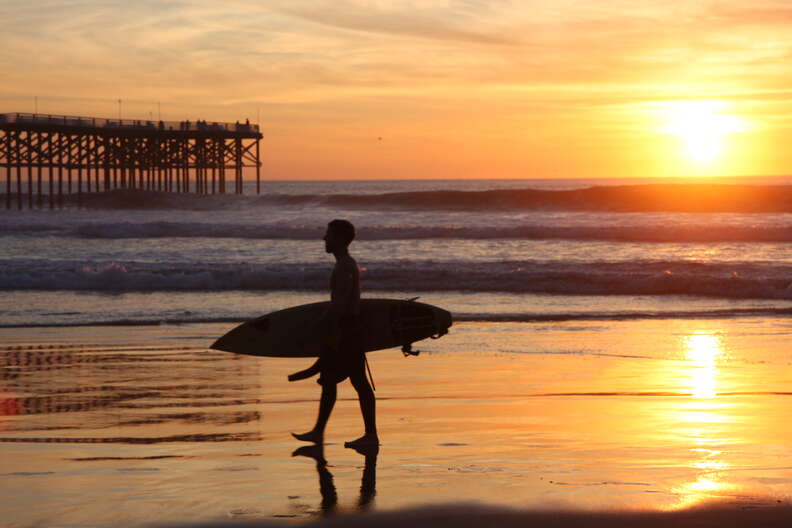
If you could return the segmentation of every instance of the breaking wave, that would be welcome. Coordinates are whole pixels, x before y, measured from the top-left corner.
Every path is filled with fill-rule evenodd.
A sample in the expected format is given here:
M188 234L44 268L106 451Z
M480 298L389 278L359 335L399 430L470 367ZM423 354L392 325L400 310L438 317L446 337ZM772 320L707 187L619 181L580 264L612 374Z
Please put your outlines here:
M360 228L358 239L363 240L421 240L442 239L501 240L565 240L631 242L761 242L769 243L792 242L792 224L778 225L715 224L702 222L697 224L655 225L611 225L589 226L528 225L495 227L474 225L462 226L446 226L416 225L404 227L375 226ZM170 238L226 238L272 240L321 240L323 226L263 225L238 223L180 222L160 221L156 222L128 222L36 223L0 225L0 236L52 236L92 239Z
M366 289L397 292L455 291L466 292L497 292L575 295L686 295L733 299L792 299L792 265L765 263L708 263L676 261L595 262L546 262L524 261L475 262L399 261L370 263L361 275ZM57 290L123 292L154 291L327 291L328 264L309 263L256 265L243 263L198 264L194 263L102 262L11 260L0 271L0 290Z

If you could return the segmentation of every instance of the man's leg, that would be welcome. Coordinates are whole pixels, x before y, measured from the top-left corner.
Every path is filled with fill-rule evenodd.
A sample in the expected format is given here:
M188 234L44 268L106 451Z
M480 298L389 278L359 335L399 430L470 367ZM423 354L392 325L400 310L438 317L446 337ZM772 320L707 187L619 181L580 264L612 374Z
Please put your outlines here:
M379 445L376 423L376 402L373 390L366 376L364 362L362 358L358 365L355 366L350 375L350 381L357 392L365 429L365 433L363 437L353 441L344 443L346 447L355 447L373 445Z
M322 384L322 390L318 414L316 423L313 429L307 433L299 434L292 433L295 438L302 441L317 443L318 444L323 442L324 431L336 401L337 393L337 388L335 383L328 381Z

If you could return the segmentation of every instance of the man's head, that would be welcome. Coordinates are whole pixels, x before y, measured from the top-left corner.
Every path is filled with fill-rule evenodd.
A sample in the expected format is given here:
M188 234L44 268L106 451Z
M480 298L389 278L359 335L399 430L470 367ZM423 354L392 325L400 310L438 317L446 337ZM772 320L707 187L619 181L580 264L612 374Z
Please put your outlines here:
M328 223L327 230L324 237L325 245L325 249L327 253L333 253L340 249L347 249L349 245L355 238L355 229L352 223L346 220L336 219Z

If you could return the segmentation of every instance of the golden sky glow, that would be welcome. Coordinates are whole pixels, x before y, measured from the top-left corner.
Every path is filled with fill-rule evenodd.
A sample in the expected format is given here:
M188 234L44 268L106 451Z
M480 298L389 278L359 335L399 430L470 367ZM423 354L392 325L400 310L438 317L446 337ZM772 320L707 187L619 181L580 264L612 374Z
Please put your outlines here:
M746 2L693 0L689 2L562 0L551 2L451 0L383 1L225 0L107 2L35 0L0 4L4 30L0 35L0 112L33 111L37 95L39 113L117 116L119 98L124 117L166 119L255 120L259 111L264 132L265 178L376 178L705 176L792 173L792 89L789 84L792 6L784 0Z

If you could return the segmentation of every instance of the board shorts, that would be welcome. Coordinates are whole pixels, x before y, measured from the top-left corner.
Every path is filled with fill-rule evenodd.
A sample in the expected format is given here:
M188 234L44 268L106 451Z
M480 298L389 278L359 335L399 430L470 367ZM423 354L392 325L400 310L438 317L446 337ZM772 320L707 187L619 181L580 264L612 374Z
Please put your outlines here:
M325 345L320 355L320 376L318 380L318 384L336 384L344 380L356 371L365 372L365 353L363 347L363 330L359 316L344 316L339 320L337 338L335 346Z

